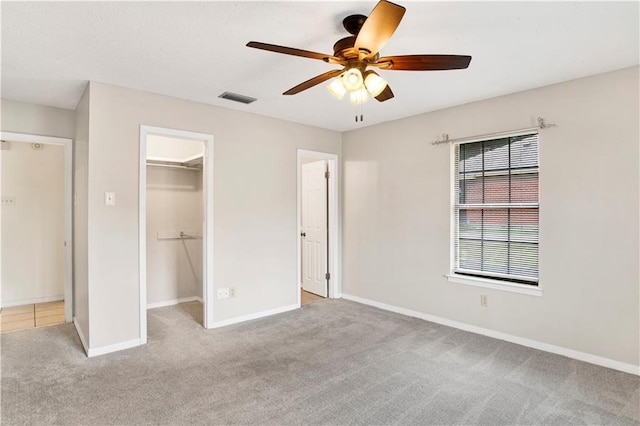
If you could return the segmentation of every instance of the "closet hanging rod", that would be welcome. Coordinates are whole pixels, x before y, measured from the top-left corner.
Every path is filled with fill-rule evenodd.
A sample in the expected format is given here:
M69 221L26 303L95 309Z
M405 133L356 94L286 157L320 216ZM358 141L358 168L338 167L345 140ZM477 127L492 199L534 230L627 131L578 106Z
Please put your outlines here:
M197 236L193 236L185 233L182 231L180 231L180 238L183 239L202 239L202 237Z

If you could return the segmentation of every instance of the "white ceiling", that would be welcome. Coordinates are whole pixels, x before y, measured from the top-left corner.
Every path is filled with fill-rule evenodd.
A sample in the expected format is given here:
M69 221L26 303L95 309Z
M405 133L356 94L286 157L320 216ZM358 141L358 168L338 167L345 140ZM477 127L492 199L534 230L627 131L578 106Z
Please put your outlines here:
M252 40L332 54L333 42L348 35L340 23L345 16L355 13L368 14L377 1L289 2L69 2L2 2L2 98L71 109L75 108L87 79L177 97L340 131L352 129L452 106L631 66L639 64L639 2L419 2L398 1L408 9L397 31L381 53L387 55L443 53L474 56L468 70L428 72L381 71L397 97L384 103L369 102L364 105L364 123L355 123L355 107L345 100L336 101L321 84L295 96L282 96L284 91L333 67L323 62L247 48L245 44ZM256 103L244 105L217 98L224 90L258 98Z

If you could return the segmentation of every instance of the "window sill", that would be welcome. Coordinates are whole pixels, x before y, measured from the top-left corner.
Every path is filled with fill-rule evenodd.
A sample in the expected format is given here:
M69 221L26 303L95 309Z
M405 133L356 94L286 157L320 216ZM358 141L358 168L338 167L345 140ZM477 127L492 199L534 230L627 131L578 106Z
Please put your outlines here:
M450 283L455 283L469 285L497 290L505 291L536 296L542 296L543 290L538 286L532 286L523 284L511 283L486 278L472 277L455 274L447 274L445 276Z

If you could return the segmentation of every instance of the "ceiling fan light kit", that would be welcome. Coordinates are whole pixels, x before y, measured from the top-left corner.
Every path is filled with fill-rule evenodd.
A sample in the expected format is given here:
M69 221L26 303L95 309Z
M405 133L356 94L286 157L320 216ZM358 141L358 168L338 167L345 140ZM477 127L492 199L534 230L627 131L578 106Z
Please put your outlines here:
M365 72L364 84L373 97L375 97L381 94L387 86L389 84L385 80L378 75L375 71L370 70Z
M361 104L366 102L369 98L367 90L363 87L359 88L361 89L350 91L350 99L351 103L356 104Z
M344 86L347 91L354 91L359 90L362 86L363 82L363 78L362 74L359 69L355 68L349 68L340 78Z
M385 80L372 70L365 71L364 76L358 68L351 68L341 75L335 78L327 87L330 93L339 100L343 99L345 94L349 91L351 102L357 104L368 101L368 96L367 91L374 99L384 91L388 84Z
M347 92L347 90L344 86L342 82L341 78L335 78L327 87L328 91L338 100L342 100Z
M332 46L335 54L331 55L253 41L246 43L248 47L285 54L319 60L335 65L341 65L342 69L329 71L308 80L286 91L284 95L296 94L334 78L327 88L332 95L341 101L348 92L352 103L360 104L368 100L369 94L381 103L394 97L388 83L373 70L367 70L367 66L392 71L426 71L460 69L468 68L472 56L458 55L404 55L380 57L379 52L396 30L406 10L404 7L385 0L380 0L368 17L363 15L349 15L343 21L343 26L352 35L339 40Z

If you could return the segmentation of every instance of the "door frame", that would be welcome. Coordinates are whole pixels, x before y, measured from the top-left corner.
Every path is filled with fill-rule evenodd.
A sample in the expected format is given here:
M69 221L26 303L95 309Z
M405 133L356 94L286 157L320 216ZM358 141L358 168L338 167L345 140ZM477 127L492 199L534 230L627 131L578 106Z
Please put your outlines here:
M65 322L72 322L73 318L73 240L72 236L73 220L73 204L72 200L73 184L73 139L40 135L0 131L0 139L12 142L27 143L39 143L47 145L56 145L64 147L64 244L64 280Z
M144 125L140 125L139 181L139 299L140 321L140 344L147 344L147 266L146 231L147 211L146 207L147 179L146 167L147 147L147 136L152 135L183 139L202 141L204 145L203 166L203 278L203 328L211 328L213 324L214 301L213 266L213 256L214 246L213 233L214 225L213 221L214 151L214 140L213 135L202 133Z
M327 161L329 173L328 197L329 207L328 218L329 222L328 237L328 269L331 277L328 287L328 298L341 298L341 258L340 254L341 244L341 219L339 214L340 204L340 195L339 156L337 154L301 149L297 149L297 156L297 222L296 234L297 244L296 293L298 306L301 307L301 284L302 244L300 235L302 211L302 158L310 158Z

